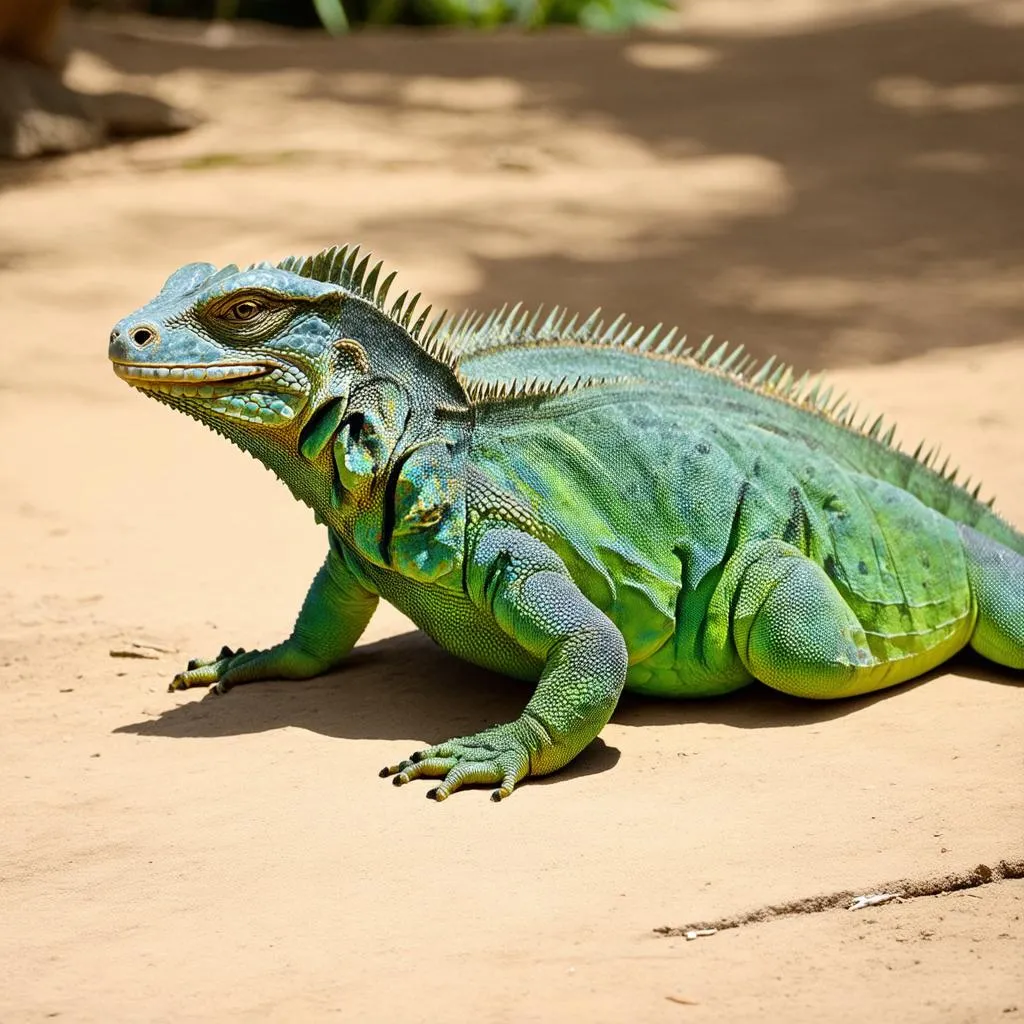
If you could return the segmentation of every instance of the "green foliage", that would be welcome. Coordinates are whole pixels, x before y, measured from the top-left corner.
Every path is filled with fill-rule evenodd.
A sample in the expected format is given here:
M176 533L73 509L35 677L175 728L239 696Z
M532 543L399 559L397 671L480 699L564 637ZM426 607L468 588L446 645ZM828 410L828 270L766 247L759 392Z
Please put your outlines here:
M587 28L604 31L622 30L650 19L671 6L670 0L415 0L427 16L425 20L435 23L458 24L482 26L511 22L532 27L540 27L551 24L579 24Z
M603 31L618 31L653 20L666 10L672 9L675 5L669 0L594 0L581 4L574 3L573 0L563 0L569 7L578 7L577 16L573 20L589 29Z
M344 6L340 0L313 0L313 4L322 23L327 30L333 34L337 34L348 30L349 25Z
M333 34L340 34L357 25L447 25L480 28L509 24L538 28L553 24L577 24L595 31L620 31L650 20L673 5L673 0L308 0L204 0L148 0L148 9L152 14L205 18L251 18L304 27L320 24Z

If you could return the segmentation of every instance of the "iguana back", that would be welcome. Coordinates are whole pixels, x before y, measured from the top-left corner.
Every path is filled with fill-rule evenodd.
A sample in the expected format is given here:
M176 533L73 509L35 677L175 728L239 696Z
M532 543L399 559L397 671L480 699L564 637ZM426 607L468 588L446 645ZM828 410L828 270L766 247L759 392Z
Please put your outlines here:
M946 460L939 468L939 448L920 444L912 455L895 442L895 425L886 425L882 416L859 414L855 403L826 384L824 378L796 377L791 368L771 358L760 365L739 346L711 342L691 346L676 331L638 328L620 318L606 328L596 312L581 322L556 309L543 320L537 314L527 317L516 307L484 318L465 317L453 324L446 340L458 353L460 373L483 390L489 387L500 394L527 380L535 390L581 380L623 378L646 381L679 394L676 399L713 417L717 415L777 434L782 431L799 443L826 453L849 469L894 484L954 521L971 526L1024 556L1024 536L992 511L993 501L980 502L981 484L971 487L969 477L958 483L959 471Z

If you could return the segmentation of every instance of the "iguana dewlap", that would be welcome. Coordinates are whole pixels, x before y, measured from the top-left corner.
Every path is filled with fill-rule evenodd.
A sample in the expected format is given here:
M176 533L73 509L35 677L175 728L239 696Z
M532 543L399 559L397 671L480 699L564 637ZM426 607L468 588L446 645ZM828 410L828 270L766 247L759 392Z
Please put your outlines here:
M630 325L510 312L429 323L416 298L385 305L391 281L352 248L243 269L192 263L173 274L155 299L116 325L108 349L117 374L133 386L207 424L267 464L329 529L330 547L288 639L266 651L224 651L214 660L191 662L171 688L315 677L345 660L383 596L451 652L482 666L538 683L519 719L421 751L385 772L400 784L425 775L442 779L432 793L439 801L467 782L492 784L500 800L525 776L555 772L591 742L609 718L623 688L667 697L718 695L757 680L797 696L833 699L877 690L925 673L968 644L999 665L1024 670L1024 537L926 456L903 454L879 421L857 423L848 405L769 362L758 368L737 349L688 348L670 332L636 330Z

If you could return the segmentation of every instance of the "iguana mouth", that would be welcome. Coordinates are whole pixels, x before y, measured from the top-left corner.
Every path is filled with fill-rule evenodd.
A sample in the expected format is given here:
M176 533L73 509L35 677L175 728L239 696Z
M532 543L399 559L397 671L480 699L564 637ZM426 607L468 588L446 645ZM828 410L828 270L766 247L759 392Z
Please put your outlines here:
M258 378L269 374L275 367L262 364L212 364L204 366L187 366L163 364L142 364L113 361L113 367L117 376L129 383L147 386L172 385L178 387L192 385L197 386L228 383Z

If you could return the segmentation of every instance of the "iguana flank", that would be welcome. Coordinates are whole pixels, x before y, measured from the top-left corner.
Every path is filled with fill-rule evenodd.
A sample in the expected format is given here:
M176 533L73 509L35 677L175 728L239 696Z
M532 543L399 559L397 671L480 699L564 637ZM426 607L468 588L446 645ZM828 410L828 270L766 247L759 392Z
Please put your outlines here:
M635 330L630 324L513 311L448 320L417 311L419 296L385 304L392 280L353 247L241 269L193 263L172 274L157 298L116 325L108 348L117 374L133 386L205 423L268 465L329 529L329 549L288 639L266 651L222 651L214 660L190 662L170 688L307 678L330 670L346 659L382 596L408 615L444 648L479 665L538 683L519 719L428 748L381 772L400 784L425 776L442 780L430 794L440 801L469 782L491 784L501 800L526 776L550 773L567 764L599 734L624 689L670 697L719 695L757 680L790 694L825 699L866 693L922 675L967 645L1001 666L1024 670L1024 538L930 453L903 454L881 419L864 419L820 382L810 385L771 360L760 366L729 346L690 348L672 332Z

